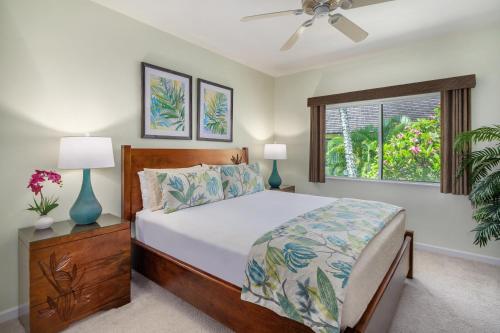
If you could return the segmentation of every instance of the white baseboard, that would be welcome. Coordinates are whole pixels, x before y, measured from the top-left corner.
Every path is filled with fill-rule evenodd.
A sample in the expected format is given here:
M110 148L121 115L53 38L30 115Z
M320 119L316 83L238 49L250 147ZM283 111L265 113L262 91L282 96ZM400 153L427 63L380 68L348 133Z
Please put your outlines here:
M1 323L14 319L18 318L18 313L19 307L17 306L15 307L13 307L0 312L0 323Z
M481 262L486 263L491 265L500 266L500 258L482 255L477 254L469 252L451 249L418 242L415 245L415 249L419 250L441 254L449 256L461 258L469 260Z

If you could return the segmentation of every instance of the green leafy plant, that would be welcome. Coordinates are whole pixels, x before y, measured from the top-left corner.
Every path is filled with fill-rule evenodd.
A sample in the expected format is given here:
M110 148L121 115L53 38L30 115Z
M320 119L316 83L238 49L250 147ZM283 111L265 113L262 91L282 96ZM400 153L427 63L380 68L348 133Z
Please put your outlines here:
M384 179L427 182L439 182L440 176L440 124L439 119L440 109L439 107L434 110L434 118L424 118L408 122L402 126L396 125L390 136L386 140L383 146L383 173Z
M490 240L500 240L500 171L497 166L500 166L500 124L488 127L482 127L472 131L459 135L455 141L455 149L463 154L463 158L460 169L459 176L463 175L467 170L470 171L470 178L472 186L469 198L474 208L473 217L478 224L473 230L475 233L474 245L485 246ZM471 145L482 142L492 143L492 145L476 151L470 152Z

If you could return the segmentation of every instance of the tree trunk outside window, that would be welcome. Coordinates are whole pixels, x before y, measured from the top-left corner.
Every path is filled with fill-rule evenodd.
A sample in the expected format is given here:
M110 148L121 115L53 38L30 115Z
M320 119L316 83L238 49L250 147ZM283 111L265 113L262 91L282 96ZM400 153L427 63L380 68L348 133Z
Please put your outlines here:
M344 141L344 145L346 165L347 172L349 177L357 177L357 172L355 164L353 150L352 146L351 133L349 123L348 113L346 108L340 108L340 112L342 127Z

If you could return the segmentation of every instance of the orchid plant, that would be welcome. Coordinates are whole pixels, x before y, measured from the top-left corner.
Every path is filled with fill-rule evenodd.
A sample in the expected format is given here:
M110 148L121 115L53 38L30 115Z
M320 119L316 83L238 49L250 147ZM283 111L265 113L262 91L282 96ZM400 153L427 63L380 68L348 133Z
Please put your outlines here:
M45 197L42 191L43 187L43 183L48 182L53 183L62 187L62 180L61 175L53 171L43 170L35 170L35 173L32 174L27 187L31 189L34 194L33 198L34 204L29 204L28 211L33 211L37 213L41 216L45 216L49 214L49 212L58 207L58 198L50 197ZM38 194L41 200L37 201L37 198Z

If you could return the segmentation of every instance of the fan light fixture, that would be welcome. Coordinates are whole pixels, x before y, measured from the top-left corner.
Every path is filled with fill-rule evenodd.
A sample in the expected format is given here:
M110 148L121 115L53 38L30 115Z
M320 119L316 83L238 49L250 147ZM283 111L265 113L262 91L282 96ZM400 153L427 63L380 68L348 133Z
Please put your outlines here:
M302 0L302 9L298 9L276 12L255 15L243 17L241 21L246 22L266 18L294 15L298 16L304 14L312 16L309 20L305 21L295 32L281 48L281 52L292 48L306 29L313 25L314 21L318 18L329 16L328 23L352 40L357 43L362 41L368 37L368 33L356 24L339 13L334 12L339 8L348 10L366 6L373 5L394 0Z

